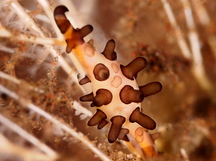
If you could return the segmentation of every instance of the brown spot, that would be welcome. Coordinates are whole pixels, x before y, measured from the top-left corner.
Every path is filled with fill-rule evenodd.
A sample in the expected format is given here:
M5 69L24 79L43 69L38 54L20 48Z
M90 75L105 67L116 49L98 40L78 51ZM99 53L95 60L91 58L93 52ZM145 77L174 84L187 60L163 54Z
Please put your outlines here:
M96 96L95 96L91 105L91 107L96 106L96 107L100 107L100 106L109 104L112 100L112 96L113 97L111 92L109 90L105 89L100 89L96 91Z
M143 86L141 86L139 87L142 92L143 92L144 96L145 97L155 94L161 91L162 89L162 84L159 82L152 82L147 84Z
M81 97L80 96L80 101L85 102L89 101L93 101L94 97L93 93L92 93L85 95Z
M98 109L97 110L97 111L88 122L88 126L94 126L98 124L102 121L106 119L107 118L106 114L102 111Z
M99 130L103 128L107 123L108 125L108 121L104 120L102 120L98 125L98 127L97 127Z
M101 63L97 64L94 68L93 73L95 77L95 79L97 79L99 81L103 81L108 79L110 74L109 71L109 70L106 66Z
M129 133L129 130L125 128L122 128L119 134L118 139L121 140L128 139L126 135Z
M126 78L127 77L129 79L133 80L134 76L135 78L139 71L140 71L145 68L146 64L146 59L141 57L138 57L135 59L126 66L121 65L121 68L122 72Z
M153 119L146 115L141 112L140 111L139 107L137 107L132 113L130 116L129 121L133 123L134 122L136 122L143 127L147 129L151 130L155 129L156 125L156 123Z
M111 40L108 41L103 52L102 53L107 59L112 60L116 60L117 56L116 57L116 52L114 51L115 47L115 41L111 39Z
M115 142L119 135L122 127L122 125L125 121L125 117L121 116L115 116L111 118L111 122L112 122L109 132L108 137L108 141L111 143Z
M115 76L113 80L111 82L111 86L112 86L116 88L118 88L122 83L122 78L118 76Z
M82 85L86 84L92 81L86 76L78 82L80 83L78 84Z
M125 86L124 86L120 92L120 98L123 103L128 104L132 102L142 102L142 101L144 98L144 96L142 92L138 90L134 90L133 87L132 87L128 85L127 85Z

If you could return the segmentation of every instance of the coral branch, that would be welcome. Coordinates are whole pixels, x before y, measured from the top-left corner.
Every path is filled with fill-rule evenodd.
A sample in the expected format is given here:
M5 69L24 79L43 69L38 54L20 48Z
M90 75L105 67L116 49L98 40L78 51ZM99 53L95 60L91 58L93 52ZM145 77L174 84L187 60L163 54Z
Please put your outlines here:
M42 38L46 37L45 35L32 19L29 16L22 8L18 2L17 1L13 1L11 6L19 17L19 18L23 20L28 24L28 28L35 30ZM73 72L74 73L70 73L73 71L72 69L64 59L62 56L58 56L60 55L52 46L46 45L45 44L45 48L51 53L53 57L59 57L59 64L72 79L79 87L79 84L76 78L77 73ZM60 41L61 43L61 40Z
M53 14L53 10L52 12L49 2L48 4L48 1L44 0L37 0L40 5L41 5L43 9L50 21L54 29L56 34L57 34L57 37L63 39L63 36L59 30L54 20Z
M0 78L7 79L5 80L10 81L16 84L21 84L22 82L22 81L16 78L4 73L0 71ZM29 89L32 89L39 92L40 93L44 93L44 90L40 89L39 89L36 87L34 87L28 84L25 85L28 86Z
M45 45L59 45L66 46L66 45L65 41L64 41L60 39L53 38L41 37L27 34L17 33L13 33L8 30L1 25L1 22L0 25L0 37L5 37L9 38L13 37L13 40L22 41L33 43Z
M193 60L193 64L192 71L195 78L201 87L205 90L211 93L211 92L213 89L213 87L211 83L206 76L202 60L202 56L199 43L198 35L196 31L192 13L190 5L188 1L186 0L182 0L183 5L185 13L186 20L188 29L189 29L189 39L192 52L190 52L188 45L187 45L185 40L184 40L182 32L176 21L176 20L169 4L167 0L161 0L163 4L165 10L167 14L169 20L173 28L176 32L176 35L179 46L182 52L185 57ZM191 56L192 54L192 58Z
M212 91L213 89L213 87L211 83L208 79L205 73L205 68L204 70L202 55L200 47L198 35L196 31L195 25L191 8L190 4L188 0L181 0L184 8L187 25L187 26L189 30L189 39L190 45L192 49L193 63L193 67L192 71L199 84L200 84L202 88L208 91Z
M10 160L14 160L14 157L18 158L22 160L35 161L47 160L52 161L56 160L56 157L50 156L47 155L40 152L35 151L35 150L18 146L11 142L5 137L1 134L0 135L0 143L1 141L0 148L1 154L0 159L6 158Z
M161 0L163 4L165 10L169 20L176 34L177 41L181 51L185 58L189 58L190 59L191 57L190 50L185 40L184 39L183 34L179 26L176 21L175 17L169 4L167 0Z
M21 136L26 139L33 144L46 153L52 158L57 158L58 156L55 152L43 143L41 142L36 138L30 134L28 133L20 127L6 118L2 115L0 113L0 122L12 130L17 133ZM0 90L3 90L11 94L12 97L17 98L18 98L15 93L10 92L6 89L0 85Z
M5 86L0 85L0 91L8 95L14 99L19 101L19 102L22 106L27 107L31 110L35 112L41 116L42 116L51 122L58 127L62 128L65 131L74 137L79 140L85 145L102 159L102 160L107 161L111 161L108 157L93 145L81 132L77 132L73 129L69 127L70 126L65 123L61 122L55 118L51 115L41 109L35 105L30 102L30 100L25 100L25 99L20 97L15 93L4 87Z
M15 11L16 13L20 18L21 19L26 22L27 22L27 24L28 28L32 28L34 30L38 32L38 34L42 36L43 35L44 35L42 31L41 31L33 20L33 18L32 20L29 16L24 10L20 4L16 1L11 1L10 6L12 11L13 9L14 13Z
M195 12L198 17L198 18L200 22L205 28L207 32L208 36L207 39L209 40L207 40L214 54L214 55L216 59L216 37L214 33L212 33L211 29L214 27L209 16L207 11L203 4L205 2L203 2L199 0L192 0L192 4Z

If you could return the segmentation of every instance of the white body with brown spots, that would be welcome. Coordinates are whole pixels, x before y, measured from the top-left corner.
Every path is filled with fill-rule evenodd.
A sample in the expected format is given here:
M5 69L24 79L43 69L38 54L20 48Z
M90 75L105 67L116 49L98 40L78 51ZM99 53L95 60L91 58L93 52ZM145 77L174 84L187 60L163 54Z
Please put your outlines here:
M93 91L94 92L80 98L81 101L92 101L91 106L97 108L96 114L89 120L88 125L91 126L98 125L98 129L103 128L107 123L111 123L111 124L108 136L108 141L112 143L116 141L117 139L129 141L139 153L142 157L158 155L154 142L157 134L153 136L149 134L147 129L151 130L155 128L156 124L153 119L140 112L141 103L144 98L160 91L162 87L160 83L156 82L150 83L144 86L139 87L135 79L137 73L145 67L146 63L145 58L137 58L126 66L122 66L116 59L116 54L114 51L115 43L112 39L108 42L103 53L100 53L94 50L94 48L83 40L83 37L90 33L92 29L91 25L86 26L81 29L74 29L67 19L64 13L69 10L63 6L58 6L54 12L55 19L58 26L65 37L67 44L67 48L66 50L68 53L72 51L76 55L86 72L86 77L79 83L83 85L90 82L92 86Z
M137 148L143 149L146 148L145 152L145 156L149 156L156 155L157 151L153 141L150 135L147 130L136 123L132 123L128 120L131 114L137 107L141 107L141 103L137 103L131 102L133 103L127 104L123 103L120 98L120 90L126 85L131 85L134 89L139 90L136 80L131 80L125 77L122 72L120 67L120 63L117 61L111 61L107 59L100 53L96 51L87 43L83 43L83 44L74 49L76 55L76 50L82 51L82 59L81 63L85 68L86 74L91 81L94 97L98 89L108 89L112 94L112 101L107 105L103 105L98 108L106 114L108 122L113 116L117 116L119 115L125 117L126 120L122 126L122 128L129 129L128 139L136 143L136 141L139 143ZM103 63L109 70L110 75L108 79L103 81L99 81L95 79L93 72L95 66L100 63ZM136 140L131 140L134 139Z

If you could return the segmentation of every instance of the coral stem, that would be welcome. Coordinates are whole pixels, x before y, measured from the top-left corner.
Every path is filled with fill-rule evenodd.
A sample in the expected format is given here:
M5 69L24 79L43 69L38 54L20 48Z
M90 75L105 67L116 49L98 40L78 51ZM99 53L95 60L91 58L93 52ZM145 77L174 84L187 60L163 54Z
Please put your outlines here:
M53 158L57 158L58 156L55 152L46 145L45 144L41 142L36 138L32 135L27 132L17 125L2 115L0 113L0 122L12 130L17 133L21 136L26 139L33 144L38 147L43 151ZM3 89L5 91L7 91L7 89L4 89L5 88L0 85L0 90ZM12 96L16 98L16 96L15 95L11 93Z
M178 24L177 23L176 19L170 6L170 5L167 0L161 0L163 4L165 11L172 26L176 34L177 41L181 51L185 58L186 58L190 59L191 57L190 51L188 46L187 45L186 41L184 39L183 34Z
M65 131L74 137L79 140L85 145L102 159L102 160L107 161L111 161L107 156L93 145L81 132L77 132L73 129L68 126L70 125L66 125L66 123L61 122L55 118L51 115L44 111L40 108L30 102L30 100L25 100L24 98L20 98L17 94L13 92L1 85L0 86L0 91L1 91L16 100L19 100L19 103L24 106L29 108L31 110L35 112L41 116L42 116L51 122L58 127L60 127Z
M199 40L198 35L196 31L195 25L191 8L190 4L188 0L181 0L182 2L185 13L186 20L188 29L189 29L189 39L190 45L192 49L193 62L193 66L192 71L195 77L202 88L208 91L212 91L213 89L213 87L211 83L208 79L206 75L205 70L203 64L202 54L201 52Z

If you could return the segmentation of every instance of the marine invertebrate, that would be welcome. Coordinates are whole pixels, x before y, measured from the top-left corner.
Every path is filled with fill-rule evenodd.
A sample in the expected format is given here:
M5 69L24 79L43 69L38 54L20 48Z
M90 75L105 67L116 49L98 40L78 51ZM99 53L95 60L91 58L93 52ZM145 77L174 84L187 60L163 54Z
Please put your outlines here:
M152 113L148 114L157 122L157 130L163 134L156 142L157 149L165 153L149 160L215 160L215 103L215 92L210 93L205 82L205 76L196 77L194 73L202 70L192 70L202 67L207 77L214 88L210 88L210 91L215 91L215 58L216 52L215 47L215 15L214 8L216 1L211 0L207 1L193 0L189 1L189 5L182 1L145 1L139 0L127 1L98 1L76 0L71 1L55 0L34 0L30 3L26 0L19 1L15 0L1 0L0 35L1 39L0 46L0 105L1 115L20 127L22 130L17 130L16 126L11 126L6 119L2 119L0 124L1 160L47 160L57 160L71 160L105 160L109 161L138 160L136 155L126 151L122 143L131 144L123 141L112 144L106 143L109 127L108 123L101 131L94 127L86 128L86 116L88 120L93 116L89 109L81 105L78 100L83 88L77 85L77 70L82 77L82 71L73 59L72 54L65 55L65 41L53 18L53 7L59 4L64 4L71 11L66 14L74 27L82 27L88 22L94 26L94 32L87 36L94 38L94 45L98 51L103 51L104 37L112 36L118 44L118 48L123 54L117 53L118 59L127 61L129 56L134 58L138 56L144 57L148 63L144 70L138 74L140 85L153 79L162 81L164 89L161 93L146 99L142 104L144 114L150 107ZM38 140L41 144L31 144L31 137L18 135L23 130ZM44 144L52 150L54 155L43 150ZM140 44L149 47L139 49ZM88 83L82 87L89 87L92 83ZM185 51L189 52L186 59ZM98 141L91 141L96 137ZM202 59L196 59L200 55ZM189 27L187 22L191 22ZM95 110L96 108L89 108Z
M144 157L149 156L153 156L157 154L157 150L154 144L154 140L160 135L157 133L151 136L148 132L148 130L153 130L156 126L156 122L151 118L140 111L142 100L146 97L161 91L162 85L158 82L153 82L139 87L135 79L137 75L146 65L146 60L139 56L126 66L121 65L117 60L117 56L115 50L115 40L110 40L108 41L103 52L101 53L95 51L91 43L87 43L82 39L94 29L91 25L87 25L79 29L75 29L70 23L65 14L69 10L64 6L57 6L54 12L54 18L62 34L64 34L65 40L67 44L66 52L72 54L74 53L84 68L85 68L86 76L80 80L80 84L83 85L90 82L91 83L93 92L80 98L81 101L91 101L91 107L97 107L97 111L94 115L88 122L88 126L93 126L98 125L98 129L103 128L107 123L111 123L108 135L108 141L111 143L115 142L117 139L129 141L136 148L140 155Z

